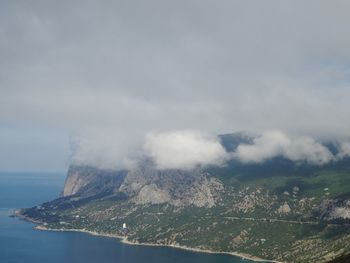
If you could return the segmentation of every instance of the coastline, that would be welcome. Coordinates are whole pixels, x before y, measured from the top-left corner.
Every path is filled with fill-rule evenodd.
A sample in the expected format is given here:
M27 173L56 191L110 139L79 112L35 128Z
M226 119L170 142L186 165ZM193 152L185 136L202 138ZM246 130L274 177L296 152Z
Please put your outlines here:
M253 262L277 263L283 263L283 262L272 260L267 260L247 254L234 252L223 252L204 249L193 248L184 246L169 244L142 243L129 241L126 236L122 236L114 234L102 233L97 232L84 229L67 229L63 228L59 229L53 229L42 225L38 225L33 228L40 231L68 232L78 232L85 233L96 236L106 237L118 239L122 243L129 245L160 247L168 247L173 248L190 251L194 252L212 254L220 254L234 256L242 259L249 260ZM36 224L33 220L28 220ZM23 218L26 219L28 218Z
M264 259L244 253L230 252L215 251L207 249L192 248L190 247L171 244L142 243L129 241L126 236L117 235L115 234L101 233L84 229L69 229L63 228L57 229L49 228L43 225L44 222L37 220L35 220L22 214L18 209L11 215L32 223L35 224L34 229L41 231L67 232L79 232L88 234L96 236L106 237L118 239L119 242L129 245L160 247L167 247L184 250L201 253L212 254L217 254L228 255L236 257L254 262L275 263L284 263L279 261L273 260L268 260Z

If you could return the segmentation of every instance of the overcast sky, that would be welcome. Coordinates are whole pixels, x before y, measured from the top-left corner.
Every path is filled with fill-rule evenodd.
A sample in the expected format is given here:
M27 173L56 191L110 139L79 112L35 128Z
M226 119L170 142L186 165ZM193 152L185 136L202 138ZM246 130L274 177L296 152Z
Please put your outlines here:
M350 127L350 67L350 1L219 1L192 0L160 1L11 1L0 2L0 170L65 171L76 148L80 151L79 158L107 160L111 162L124 157L126 150L133 149L133 154L141 148L145 137L155 133L182 130L194 130L214 134L244 130L255 132L278 130L287 134L337 138L349 135Z

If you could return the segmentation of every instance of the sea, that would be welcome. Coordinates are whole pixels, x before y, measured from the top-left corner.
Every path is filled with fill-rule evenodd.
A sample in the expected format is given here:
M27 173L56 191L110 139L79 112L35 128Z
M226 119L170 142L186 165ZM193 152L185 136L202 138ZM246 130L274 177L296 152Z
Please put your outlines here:
M135 246L122 243L116 239L90 235L86 233L72 232L64 232L42 231L33 229L35 225L22 219L10 217L11 213L16 209L26 207L31 207L53 199L58 197L63 187L65 174L47 173L0 172L0 263L122 263L216 263L232 263L253 262L228 255L216 254L210 254L188 251L174 248L164 247Z

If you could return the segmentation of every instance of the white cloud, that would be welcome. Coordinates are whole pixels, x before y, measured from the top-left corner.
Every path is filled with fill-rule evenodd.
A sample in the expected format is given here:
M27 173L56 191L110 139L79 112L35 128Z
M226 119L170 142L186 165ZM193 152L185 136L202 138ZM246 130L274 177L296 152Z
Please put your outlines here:
M285 148L291 143L289 138L284 134L278 131L269 132L264 134L260 137L254 138L254 144L250 145L244 144L239 145L234 154L236 158L243 162L256 162L258 163L274 157L278 155L283 154Z
M184 130L165 132L150 132L142 139L141 133L127 134L115 132L109 133L103 130L94 130L94 132L85 133L74 140L74 146L72 159L72 163L80 165L89 165L101 168L110 169L127 169L132 167L139 162L143 155L151 158L159 169L191 169L197 166L216 165L222 165L228 160L233 158L243 163L262 163L269 159L280 156L295 162L303 162L313 165L322 165L334 161L340 160L346 156L350 156L350 142L339 142L339 153L335 156L324 146L311 137L306 136L292 137L280 131L272 131L266 132L254 139L252 144L240 144L233 154L226 152L216 136L211 136L195 131Z
M338 159L343 159L345 157L349 157L350 155L350 142L344 141L343 141L339 143L339 147L338 149L339 151L337 155L337 159L340 160Z
M245 163L260 163L277 156L282 156L290 160L298 162L305 162L309 164L320 165L327 163L333 160L334 157L328 149L310 137L301 137L291 138L279 131L265 132L259 137L255 138L252 145L244 144L239 145L234 154L234 157Z
M191 169L198 165L221 165L228 157L228 155L216 137L206 136L200 133L191 131L173 131L175 132L159 133L151 133L146 136L146 142L144 146L145 152L152 158L159 169Z
M319 165L325 164L333 160L335 158L332 154L327 148L310 137L300 137L292 140L291 144L286 147L283 155L288 159L295 161L304 161L310 164Z
M72 139L72 158L71 162L76 165L86 165L106 169L127 169L132 167L139 158L141 152L140 145L142 145L142 140L137 140L138 136L134 135L135 136L134 140L131 139L132 135L122 134L116 132L116 131L108 133L106 131L93 129L89 132L78 136Z

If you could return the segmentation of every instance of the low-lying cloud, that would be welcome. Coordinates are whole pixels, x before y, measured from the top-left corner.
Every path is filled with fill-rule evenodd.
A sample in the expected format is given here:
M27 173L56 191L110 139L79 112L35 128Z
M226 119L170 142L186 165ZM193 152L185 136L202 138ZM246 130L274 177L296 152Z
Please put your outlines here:
M159 169L175 169L179 168L186 169L191 169L197 166L214 165L220 165L228 158L228 154L220 143L217 137L209 136L204 135L198 132L188 131L173 131L175 132L161 133L151 133L146 136L146 141L144 147L145 153L152 158Z
M333 154L326 146L309 136L290 136L283 132L279 131L271 131L265 132L254 138L251 144L243 143L239 144L234 152L227 152L216 136L193 130L173 130L164 132L149 132L145 137L134 133L135 139L131 140L123 135L115 132L109 134L96 131L92 133L85 134L74 140L73 147L72 163L78 165L87 165L105 169L131 169L141 161L145 159L150 159L158 169L183 169L187 170L199 167L203 167L211 165L218 166L224 165L228 160L235 160L245 164L262 163L275 157L282 157L297 163L305 163L311 165L323 165L332 162L339 161L346 157L350 157L350 142L346 141L339 141L334 144L337 148L337 152Z
M305 162L314 165L322 165L331 161L335 158L330 151L324 146L310 137L303 136L303 137L290 138L285 134L279 131L265 132L260 136L254 139L253 144L243 144L239 145L234 154L234 158L235 158L244 163L261 163L274 157L281 156L287 159L297 162ZM347 151L347 148L343 150Z
M349 157L350 155L350 142L343 141L339 143L339 151L336 157L337 157L337 160L342 159L346 157Z
M117 131L113 130L109 133L103 130L94 129L94 130L72 138L71 143L71 148L72 152L71 163L75 165L84 165L91 166L103 169L131 169L139 159L142 152L143 137L136 134L130 134L118 133ZM133 141L129 138L133 136Z

